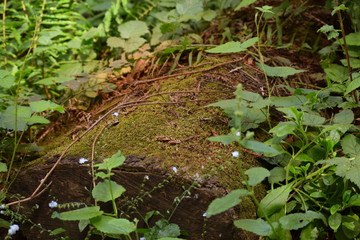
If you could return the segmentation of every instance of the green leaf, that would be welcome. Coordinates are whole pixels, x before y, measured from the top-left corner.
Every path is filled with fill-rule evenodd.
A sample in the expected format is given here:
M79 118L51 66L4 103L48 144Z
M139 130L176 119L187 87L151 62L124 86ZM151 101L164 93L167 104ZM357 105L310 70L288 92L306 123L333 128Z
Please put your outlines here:
M323 214L316 212L312 211L308 211L305 213L297 213L291 214L281 217L279 221L284 229L291 230L296 230L304 227L315 219L323 219L326 223L326 220Z
M329 216L328 221L329 226L336 232L340 226L342 221L342 215L339 213L337 212Z
M220 142L227 145L228 144L230 144L237 141L240 138L232 134L228 134L230 135L223 135L211 137L207 138L207 140L216 142Z
M347 134L341 141L341 145L345 154L348 154L353 157L358 155L359 153L360 155L360 139L351 134Z
M294 131L296 128L295 124L291 122L280 122L280 123L269 131L269 133L274 133L276 136L281 138L294 133Z
M69 48L76 49L80 49L82 45L82 39L79 37L73 37L72 40L71 40L67 43L67 47Z
M204 11L203 10L202 17L205 21L210 21L216 18L217 14L217 12L213 10L209 9L208 9Z
M310 126L315 126L322 125L324 124L326 120L325 118L320 116L320 114L316 112L312 112L308 113L309 112L304 112L303 117L303 125Z
M346 38L347 45L356 46L360 46L360 32L355 32L357 33L351 33L347 35L346 35L345 39ZM344 43L343 38L336 42L342 44Z
M207 50L206 51L206 52L211 53L234 53L244 51L246 51L247 48L255 44L258 40L258 38L256 37L248 39L244 42L230 42L223 44L211 49Z
M2 70L0 70L0 87L7 89L11 88L14 85L15 81L15 77L6 71Z
M260 7L255 7L256 9L264 13L269 13L274 14L274 13L272 10L271 12L272 6L264 5L266 6Z
M360 59L354 58L350 58L350 64L351 68L355 69L360 68ZM339 61L345 66L347 66L348 65L347 60L348 59L343 59Z
M315 225L311 223L306 226L306 227L302 229L300 236L300 240L317 240L319 236L320 231L319 230L317 226L313 226Z
M347 68L336 64L331 64L327 67L329 68L325 68L324 71L326 74L327 78L338 83L342 83L349 78L349 73Z
M239 204L241 201L240 197L245 196L246 196L250 193L247 190L243 189L236 189L238 190L234 190L227 195L221 198L218 198L212 201L207 210L206 213L207 218L211 217L212 216L223 212Z
M35 84L42 85L48 85L46 86L55 85L57 83L62 83L66 82L71 81L75 78L72 77L48 77L50 78L45 78L40 80L36 82L35 83Z
M271 67L265 64L264 63L264 68L261 63L257 63L258 67L268 75L266 76L275 77L285 77L307 71L305 70L298 70L294 68L290 67Z
M338 124L351 124L354 120L354 114L352 110L348 109L347 109L335 114L335 115L333 119L333 123Z
M119 31L122 38L127 39L137 37L139 37L148 33L149 33L148 27L146 22L134 20L133 21L129 21L122 24L118 26L118 31Z
M3 228L9 228L11 224L10 222L1 218L0 219L0 227Z
M299 95L292 95L294 96L280 97L271 97L271 104L277 107L299 107L303 106L304 103L308 101L307 100L305 96Z
M339 158L335 158L328 160L321 160L317 162L317 164L321 164L336 165L335 174L339 176L349 180L354 183L359 187L360 187L360 174L359 176L360 168L360 155L358 155L353 158L347 158L343 157Z
M101 211L99 206L95 206L93 207L87 207L79 209L69 211L60 213L54 212L52 216L52 218L56 218L55 217L65 221L82 220L90 219L103 214L103 211Z
M107 40L107 45L112 48L116 48L125 46L125 40L121 39L117 37L109 37Z
M90 220L88 219L84 220L80 220L78 224L79 230L81 232L90 224Z
M347 84L345 95L348 94L353 91L360 87L360 77L355 77L357 78L353 79L353 81L349 82L348 86Z
M49 124L50 122L49 120L41 116L32 116L28 119L28 123L31 124Z
M275 156L281 153L281 152L270 146L261 142L254 140L243 140L241 143L244 147L257 153L263 154L266 156Z
M262 182L265 178L270 176L270 172L266 169L262 167L253 167L255 168L251 168L244 172L249 176L248 184L251 186L254 186Z
M8 170L6 163L0 162L0 172L7 172Z
M239 3L241 4L238 4L234 10L236 11L253 3L257 1L258 0L243 0Z
M52 230L49 234L50 236L54 236L65 232L67 231L63 228L59 228Z
M280 167L276 167L271 170L270 171L270 177L269 175L268 180L270 184L275 183L279 183L285 180L286 176L286 172L284 168Z
M1 113L0 114L0 127L5 129L14 130L16 126L18 128L15 130L22 131L26 130L27 126L28 119L31 117L32 111L30 107L18 106L16 111L16 108L14 105L12 105L8 107L7 106L6 110ZM16 117L16 125L15 122L15 117ZM14 115L16 115L17 111L17 116Z
M101 215L103 216L99 216L90 219L91 224L94 225L95 228L101 232L111 234L123 234L127 235L136 230L136 226L131 222L126 219L119 219L108 216L105 216Z
M125 45L123 47L125 51L125 52L130 53L139 49L146 41L144 38L138 37L134 37L125 41Z
M30 106L33 112L41 112L49 110L54 110L58 111L62 113L64 113L64 108L61 106L57 104L47 100L42 100L38 101L30 102Z
M255 220L253 219L242 219L236 220L234 221L234 225L238 228L254 233L261 236L270 236L272 233L272 229L269 223L260 218L259 218Z
M289 195L291 191L292 184L290 184L282 186L270 191L261 201L258 208L257 213L259 217L264 217L265 215L270 216L284 207L287 201Z
M118 152L113 155L109 158L104 159L103 163L93 165L99 169L97 170L106 170L110 171L114 168L118 167L123 164L126 159L123 155L120 150Z
M167 238L167 237L171 238L175 238L179 236L181 234L179 226L176 224L171 224L165 219L159 219L155 224L144 236L147 239L154 239Z
M94 188L92 191L92 195L95 200L103 202L107 202L113 199L115 199L119 197L126 191L125 188L113 181L105 180L103 182L99 182Z
M191 19L199 19L196 16L202 13L204 9L203 10L203 5L202 1L194 0L179 0L177 1L176 2L176 11L180 16L179 21L187 21Z

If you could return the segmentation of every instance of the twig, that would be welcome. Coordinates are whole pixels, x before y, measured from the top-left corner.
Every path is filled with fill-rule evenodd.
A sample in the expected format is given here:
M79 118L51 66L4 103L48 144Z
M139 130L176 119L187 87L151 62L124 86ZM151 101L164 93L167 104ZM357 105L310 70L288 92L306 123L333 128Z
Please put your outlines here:
M35 195L34 196L32 195L29 197L21 200L15 201L7 204L5 205L9 206L17 204L28 201L34 198L35 198L43 193L52 183L51 181L45 188Z

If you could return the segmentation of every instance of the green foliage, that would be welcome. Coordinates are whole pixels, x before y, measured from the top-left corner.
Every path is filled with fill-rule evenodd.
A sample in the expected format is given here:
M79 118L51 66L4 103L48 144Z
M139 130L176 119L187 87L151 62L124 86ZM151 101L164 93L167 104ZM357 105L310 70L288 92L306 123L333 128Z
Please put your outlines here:
M176 237L181 235L180 229L178 225L170 223L165 219L158 220L153 227L140 231L137 227L137 219L130 221L127 219L119 217L117 204L115 200L120 198L125 191L125 188L110 179L112 175L111 171L124 163L125 159L120 150L109 158L103 160L103 162L94 165L97 169L95 175L99 178L104 180L97 183L92 191L92 195L95 201L100 202L107 202L111 201L113 209L113 213L107 213L101 210L100 206L84 207L79 209L67 211L59 213L55 211L52 215L52 218L57 218L64 221L79 221L79 230L82 231L89 225L94 227L99 232L110 237L116 237L123 236L127 239L131 239L130 234L134 232L140 232L144 233L145 238L150 240L165 239L181 239ZM142 217L145 223L149 226L149 221L153 216L161 214L155 210L147 213L145 217ZM102 170L106 170L105 174Z

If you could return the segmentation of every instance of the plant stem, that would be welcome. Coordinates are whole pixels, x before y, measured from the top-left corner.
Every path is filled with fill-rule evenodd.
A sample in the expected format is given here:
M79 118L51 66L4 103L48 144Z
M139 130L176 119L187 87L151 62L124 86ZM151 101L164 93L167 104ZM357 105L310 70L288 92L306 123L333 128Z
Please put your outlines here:
M4 53L7 53L6 52L6 47L7 49L6 40L6 12L7 4L7 0L4 0L3 6L2 23L3 24L2 29L3 39L3 43ZM7 63L7 55L5 54L4 59L5 67Z
M341 13L341 9L336 11L340 25L341 31L343 38L344 43L341 45L345 53L347 62L347 67L349 72L349 76L350 82L353 82L352 74L352 70L350 60L350 56L348 50L348 46L346 40L346 34L345 30ZM359 101L359 100L357 96L357 91L355 90L353 91L352 92L352 96L354 100L358 105ZM334 0L334 3L335 7L338 7L338 0Z

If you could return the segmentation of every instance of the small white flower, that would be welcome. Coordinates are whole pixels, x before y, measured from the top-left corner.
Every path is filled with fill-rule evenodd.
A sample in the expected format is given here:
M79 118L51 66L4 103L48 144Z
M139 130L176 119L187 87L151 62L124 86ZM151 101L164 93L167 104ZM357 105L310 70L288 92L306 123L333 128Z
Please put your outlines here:
M146 238L144 237L140 237L139 240L146 240Z
M207 213L206 212L201 216L206 217L207 215Z
M146 180L149 180L149 176L147 174L145 177Z
M13 235L19 230L19 226L16 224L14 224L10 226L8 232L9 235Z
M235 134L236 136L240 137L241 133L237 131Z
M176 174L178 170L176 167L172 167L172 169Z
M0 209L5 209L6 207L6 205L5 204L1 204L0 207Z
M118 112L114 112L112 115L116 117L120 116L119 115L119 113Z
M52 201L47 205L51 208L56 208L58 204L56 201Z
M83 163L87 162L89 161L85 158L80 158L79 161L80 164L85 164Z
M232 156L235 157L239 157L239 152L238 151L234 151L233 153L232 151Z
M4 214L6 212L2 210L1 209L0 214Z

